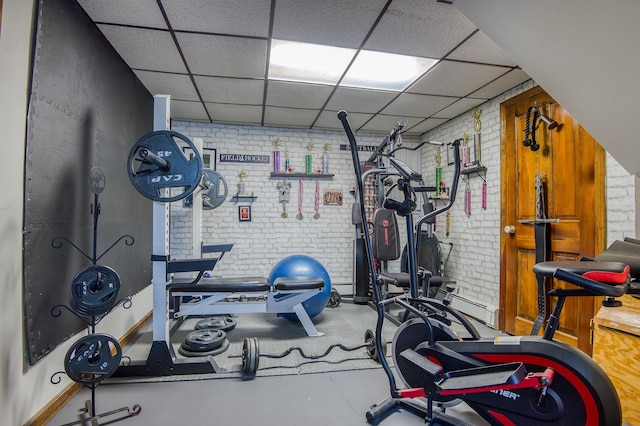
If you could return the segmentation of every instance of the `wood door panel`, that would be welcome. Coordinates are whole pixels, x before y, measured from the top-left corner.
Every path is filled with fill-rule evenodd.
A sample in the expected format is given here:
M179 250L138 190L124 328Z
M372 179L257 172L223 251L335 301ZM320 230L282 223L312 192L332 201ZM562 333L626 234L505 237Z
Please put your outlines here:
M501 109L501 227L514 225L515 233L501 235L501 328L508 333L529 335L538 312L538 284L532 269L535 263L535 250L534 225L518 222L536 219L536 174L541 172L545 185L546 217L561 220L550 225L550 260L576 260L583 256L594 257L596 247L604 246L604 215L598 213L596 202L604 200L604 168L593 166L604 159L604 151L590 135L559 105L541 89L537 87L503 103ZM589 323L594 314L594 299L585 297L566 300L556 337L578 347L590 355L591 349ZM555 130L549 130L541 121L535 131L536 142L541 146L537 152L522 145L527 124L526 110L536 102L542 114L561 123ZM548 281L546 286L571 287L566 283ZM556 300L547 298L547 314L551 312Z

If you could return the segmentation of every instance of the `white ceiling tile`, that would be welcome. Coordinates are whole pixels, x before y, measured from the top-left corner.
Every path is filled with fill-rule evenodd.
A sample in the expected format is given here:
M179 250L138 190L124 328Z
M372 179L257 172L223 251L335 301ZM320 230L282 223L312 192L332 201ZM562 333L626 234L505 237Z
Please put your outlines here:
M99 24L99 28L114 48L120 55L130 68L179 73L186 73L186 69L173 40L169 32L165 31Z
M326 110L321 113L313 127L315 128L330 129L338 129L336 130L344 131L341 121L337 117L338 111L332 111ZM358 129L367 121L372 118L372 114L352 113L348 111L348 119L350 124L353 129ZM345 143L347 143L345 135Z
M163 6L174 30L179 31L188 31L263 37L268 37L271 4L271 0L188 0L163 0Z
M263 104L264 90L264 80L259 80L217 77L195 76L194 78L201 94L205 102L259 105Z
M196 102L175 100L171 99L171 118L175 120L204 121L210 121L201 102Z
M376 115L369 121L363 126L357 129L375 132L382 132L387 133L391 132L394 127L399 122L407 122L407 129L411 129L411 123L406 117L402 116L398 116L378 114ZM406 133L415 133L410 131Z
M274 19L273 37L277 39L352 48L359 48L374 23L386 1L382 0L322 0L277 0L276 5Z
M388 115L394 115L408 117L427 117L441 110L456 101L459 98L442 96L433 96L407 93L403 93L381 112Z
M437 65L423 77L411 86L407 91L413 93L428 94L450 96L465 96L477 89L477 88L486 84L508 71L508 68L495 66L452 61L444 60Z
M472 33L477 28L452 5L433 1L417 0L394 0L365 45L365 49L394 53L434 58L441 58Z
M318 114L318 110L307 110L291 108L273 107L265 107L264 125L272 126L295 127L302 127L309 128Z
M177 99L191 101L199 101L197 94L189 76L182 74L163 73L139 70L136 70L135 73L147 89L152 95L161 94L170 94L172 100ZM167 88L171 88L168 93Z
M311 127L342 130L336 115L340 109L349 112L355 130L365 125L367 130L388 133L398 120L408 120L408 126L423 131L529 80L497 46L451 5L432 0L198 0L77 0L105 36L150 92L171 94L179 119L200 121L212 119L218 122L305 128ZM269 36L287 40L354 48L361 47L370 31L370 36L364 49L434 58L450 55L404 93L327 86L278 81L265 82ZM164 9L179 46L168 30L160 5ZM440 119L421 122L434 114ZM453 103L463 95L472 98ZM204 107L199 101L198 92L205 102ZM383 117L371 120L380 111ZM372 27L380 16L377 28Z
M468 111L485 102L485 99L466 98L461 98L461 99L444 109L432 115L436 118L441 118L450 119L456 117L461 114Z
M325 103L333 90L333 86L318 85L279 81L269 81L267 89L266 105L273 106L279 106L293 108L320 109Z
M451 59L465 61L514 67L516 64L487 36L483 32L478 31L450 54L446 59Z
M176 35L189 67L192 73L196 74L223 77L254 78L264 78L266 67L267 42L263 40L252 39L248 38L179 33Z
M156 0L138 0L134 1L122 0L78 0L78 2L92 20L96 22L156 28L167 29L167 25L159 8Z
M377 113L399 94L395 92L378 91L352 88L338 87L325 108L338 111L343 109L349 113L353 112L366 113Z
M531 77L525 73L522 69L516 68L492 82L476 91L471 94L470 96L481 98L490 99L503 93L531 79Z
M247 105L219 104L213 103L206 103L207 109L211 116L213 122L218 122L240 124L260 124L262 116L262 107L259 106Z
M442 124L449 119L437 118L429 118L413 127L410 127L409 130L416 133L422 134ZM439 141L442 142L447 142L445 141Z

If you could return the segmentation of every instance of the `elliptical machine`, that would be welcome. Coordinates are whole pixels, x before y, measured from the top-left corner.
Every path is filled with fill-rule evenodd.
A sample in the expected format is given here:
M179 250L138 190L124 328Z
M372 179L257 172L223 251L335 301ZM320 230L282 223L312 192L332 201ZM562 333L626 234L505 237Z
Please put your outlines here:
M628 288L629 266L616 262L579 261L573 262L542 262L534 266L534 272L576 285L577 289L554 288L548 295L558 298L543 336L507 336L494 339L482 339L471 323L464 316L449 305L451 291L442 301L418 296L415 249L412 214L405 211L410 280L411 288L409 294L381 300L376 271L371 271L378 316L375 335L377 353L382 353L382 328L386 306L396 303L414 316L399 327L393 338L393 356L396 372L407 387L398 389L393 371L383 356L380 361L389 381L390 397L372 407L366 414L367 421L374 425L396 408L403 407L423 417L428 424L466 424L444 412L448 407L462 401L492 425L619 425L622 421L620 405L617 394L609 378L595 362L581 351L567 344L552 340L567 296L622 296ZM459 140L453 140L455 171L448 204L423 216L417 223L418 228L425 221L449 209L454 204L460 172ZM339 111L338 116L349 140L358 187L362 195L362 177L356 141L345 111ZM408 201L412 193L411 184L421 180L421 176L396 159L392 163L401 174L398 185ZM455 318L472 337L463 340L449 330L450 318ZM373 260L370 236L364 234L369 262ZM386 208L408 205L399 201L389 201Z

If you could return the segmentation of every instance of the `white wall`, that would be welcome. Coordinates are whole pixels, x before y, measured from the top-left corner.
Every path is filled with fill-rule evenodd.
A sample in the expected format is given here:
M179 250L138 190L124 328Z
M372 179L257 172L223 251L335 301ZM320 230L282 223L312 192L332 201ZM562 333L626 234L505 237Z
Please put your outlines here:
M268 164L242 163L217 163L217 171L223 175L228 183L229 197L220 207L204 212L202 218L203 240L206 244L235 243L234 248L213 271L216 276L267 276L277 261L291 254L305 254L319 260L327 270L334 285L351 284L353 279L353 244L355 229L351 221L351 210L354 199L349 193L355 186L355 178L350 151L340 151L339 145L349 145L344 132L298 130L188 122L172 122L172 129L190 138L202 137L204 148L216 149L218 158L223 153L268 155L272 158L276 137L286 145L295 172L304 172L304 160L309 142L315 144L312 151L314 167L320 164L324 144L329 143L329 173L335 174L331 180L320 179L320 219L313 219L314 211L315 179L303 179L303 221L295 219L298 206L298 179L290 179L291 187L287 219L281 218L282 206L278 201L279 195L277 185L280 180L269 176L273 169L273 160ZM191 209L182 207L180 203L174 203L172 207L171 252L173 258L190 257L192 242L191 232L192 214ZM231 196L237 194L240 170L248 171L248 176L245 180L247 192L253 192L257 199L254 203L232 201ZM340 189L344 195L343 206L322 206L322 194L325 189ZM378 146L383 139L384 134L356 134L358 145ZM238 221L238 205L252 205L252 221L248 223ZM405 137L403 141L406 146L414 146L418 139ZM366 160L371 154L360 153L361 161ZM414 167L420 167L414 154Z
M457 281L460 294L469 299L495 308L499 307L500 237L502 232L500 225L500 103L517 95L535 86L535 82L529 81L479 106L481 110L482 162L487 168L486 176L487 186L487 210L481 208L482 178L470 174L469 180L472 194L471 216L467 216L464 211L465 180L461 178L457 201L451 210L450 237L445 236L445 217L439 218L436 232L439 239L445 244L451 242L454 247L445 270L446 278ZM635 179L607 154L606 170L607 224L607 240L609 244L616 239L622 239L626 236L635 237ZM423 135L423 139L445 141L461 138L464 133L473 135L473 119L468 112ZM433 150L423 154L422 171L424 176L435 180ZM453 172L453 166L443 166L442 179L449 185Z
M33 2L25 0L3 0L2 19L0 38L0 126L3 132L2 144L3 164L0 168L0 180L6 183L0 202L0 228L2 232L0 243L0 305L1 316L0 331L0 409L3 425L22 425L31 418L69 385L70 381L62 374L60 383L55 385L50 382L51 375L59 371L64 371L63 360L69 347L80 335L65 342L34 366L28 367L24 360L22 276L22 239L24 194L23 190L27 97L33 9ZM120 337L151 310L150 286L134 298L132 308L128 310L118 308L99 325L98 331ZM108 407L103 404L98 407L107 411L115 407Z

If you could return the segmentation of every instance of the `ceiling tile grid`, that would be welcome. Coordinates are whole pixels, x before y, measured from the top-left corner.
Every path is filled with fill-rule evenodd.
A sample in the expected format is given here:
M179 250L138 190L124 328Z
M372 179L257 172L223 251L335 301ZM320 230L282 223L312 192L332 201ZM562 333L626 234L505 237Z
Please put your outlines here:
M398 121L408 121L407 133L418 134L429 130L528 80L528 76L484 34L450 3L433 0L77 0L114 48L152 94L170 94L173 100L172 115L173 119L281 127L343 129L335 114L342 109L348 111L353 129L388 133ZM282 40L351 48L355 57L360 49L435 59L437 64L401 91L357 89L334 84L312 84L268 79L271 40ZM349 68L345 65L343 78Z

